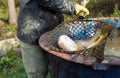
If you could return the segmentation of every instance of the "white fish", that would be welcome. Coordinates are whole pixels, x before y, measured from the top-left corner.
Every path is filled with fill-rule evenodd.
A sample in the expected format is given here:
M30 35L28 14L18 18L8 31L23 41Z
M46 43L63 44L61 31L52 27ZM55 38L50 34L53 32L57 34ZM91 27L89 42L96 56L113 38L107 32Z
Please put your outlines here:
M66 35L61 35L58 39L58 46L61 48L66 51L72 51L83 50L85 48L83 47L78 45L70 38Z

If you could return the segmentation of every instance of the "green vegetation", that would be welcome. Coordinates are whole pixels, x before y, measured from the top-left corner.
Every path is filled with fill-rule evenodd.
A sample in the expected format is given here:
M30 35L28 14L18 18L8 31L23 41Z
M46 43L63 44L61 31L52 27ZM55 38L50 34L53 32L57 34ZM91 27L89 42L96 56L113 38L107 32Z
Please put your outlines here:
M112 15L111 13L111 17L120 17L120 15L119 4L115 4L114 11Z
M116 5L114 4L120 5L120 1L114 0L90 0L90 2L87 6L90 11L90 17L111 17L111 14L113 14L115 10L114 6ZM120 10L120 6L118 6L118 10Z
M7 21L8 19L8 13L6 9L0 9L0 19L4 21Z
M13 50L10 50L7 55L1 58L0 61L0 72L9 70L11 68L15 65L17 59L15 55L14 54Z
M15 53L12 49L8 52L8 54L7 55L0 59L0 78L27 78L27 75L24 68L22 61ZM50 73L48 73L47 78L51 78L50 75Z
M11 49L6 56L2 57L0 60L0 78L27 78L27 76L24 69L21 59L16 56L15 52Z

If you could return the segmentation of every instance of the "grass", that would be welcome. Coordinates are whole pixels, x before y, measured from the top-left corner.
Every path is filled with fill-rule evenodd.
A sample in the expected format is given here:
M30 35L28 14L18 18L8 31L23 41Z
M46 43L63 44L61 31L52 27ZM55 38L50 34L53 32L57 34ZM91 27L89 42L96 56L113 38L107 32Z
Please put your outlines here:
M7 21L8 19L8 11L5 9L1 8L0 11L0 19L4 21Z
M22 60L19 56L18 58L18 54L17 56L13 50L12 48L10 51L8 51L7 55L1 58L0 59L0 78L27 78L27 75L24 68ZM48 73L47 78L51 78L50 75L50 73Z
M27 74L26 73L23 65L21 60L20 59L17 63L17 65L14 69L13 68L11 72L6 73L6 75L2 76L0 76L0 78L27 78ZM50 75L50 73L48 73L47 78L51 78Z
M7 55L3 56L5 57L0 58L0 78L27 78L26 72L25 72L23 64L21 59L17 56L13 50L12 48L10 51L8 51Z
M21 61L19 61L21 60L17 61L16 66L14 67L9 71L5 71L0 74L0 78L27 78L27 76Z

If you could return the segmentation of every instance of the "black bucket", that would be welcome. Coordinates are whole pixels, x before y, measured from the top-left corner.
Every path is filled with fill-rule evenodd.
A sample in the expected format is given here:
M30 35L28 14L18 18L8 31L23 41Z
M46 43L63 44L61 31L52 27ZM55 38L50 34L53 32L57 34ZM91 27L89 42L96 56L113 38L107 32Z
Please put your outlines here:
M49 53L51 54L49 56L50 64L51 78L120 78L120 59L118 60L119 61L114 64L116 65L112 65L108 63L105 64L105 65L101 63L102 64L98 64L98 70L97 68L93 68L92 69L92 65L86 65L78 61L78 62L72 60L65 55L65 52L64 54L64 58L63 55L59 50L55 50L55 51L52 49L51 48L49 45L49 39L48 41L49 37L47 36L51 33L48 32L47 34L43 34L40 39L39 42L40 46L44 49ZM94 20L106 20L106 18L100 18L98 19L94 18ZM100 65L100 68L104 68L99 70L99 67ZM95 65L94 64L93 62L93 64L95 67L97 63ZM105 70L104 67L104 66L106 66ZM69 58L69 62L68 60ZM104 55L103 56L104 58Z
M81 64L77 63L68 61L53 55L50 55L51 74L52 77L50 78L120 78L120 66L110 66L110 69L106 70L95 70L90 67L92 66L88 66Z

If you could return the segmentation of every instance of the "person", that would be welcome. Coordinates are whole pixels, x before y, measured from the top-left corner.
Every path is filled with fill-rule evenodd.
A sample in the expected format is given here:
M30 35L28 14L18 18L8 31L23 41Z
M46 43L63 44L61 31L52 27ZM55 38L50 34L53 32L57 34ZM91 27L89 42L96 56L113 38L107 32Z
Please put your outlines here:
M22 0L19 14L18 19L17 36L20 41L21 48L22 54L22 59L26 72L28 76L28 78L45 78L47 74L48 71L47 56L46 52L39 46L38 41L39 37L44 33L51 30L59 24L64 21L64 17L63 14L75 15L79 16L82 12L85 16L89 14L89 10L88 9L83 7L77 3L67 0Z

